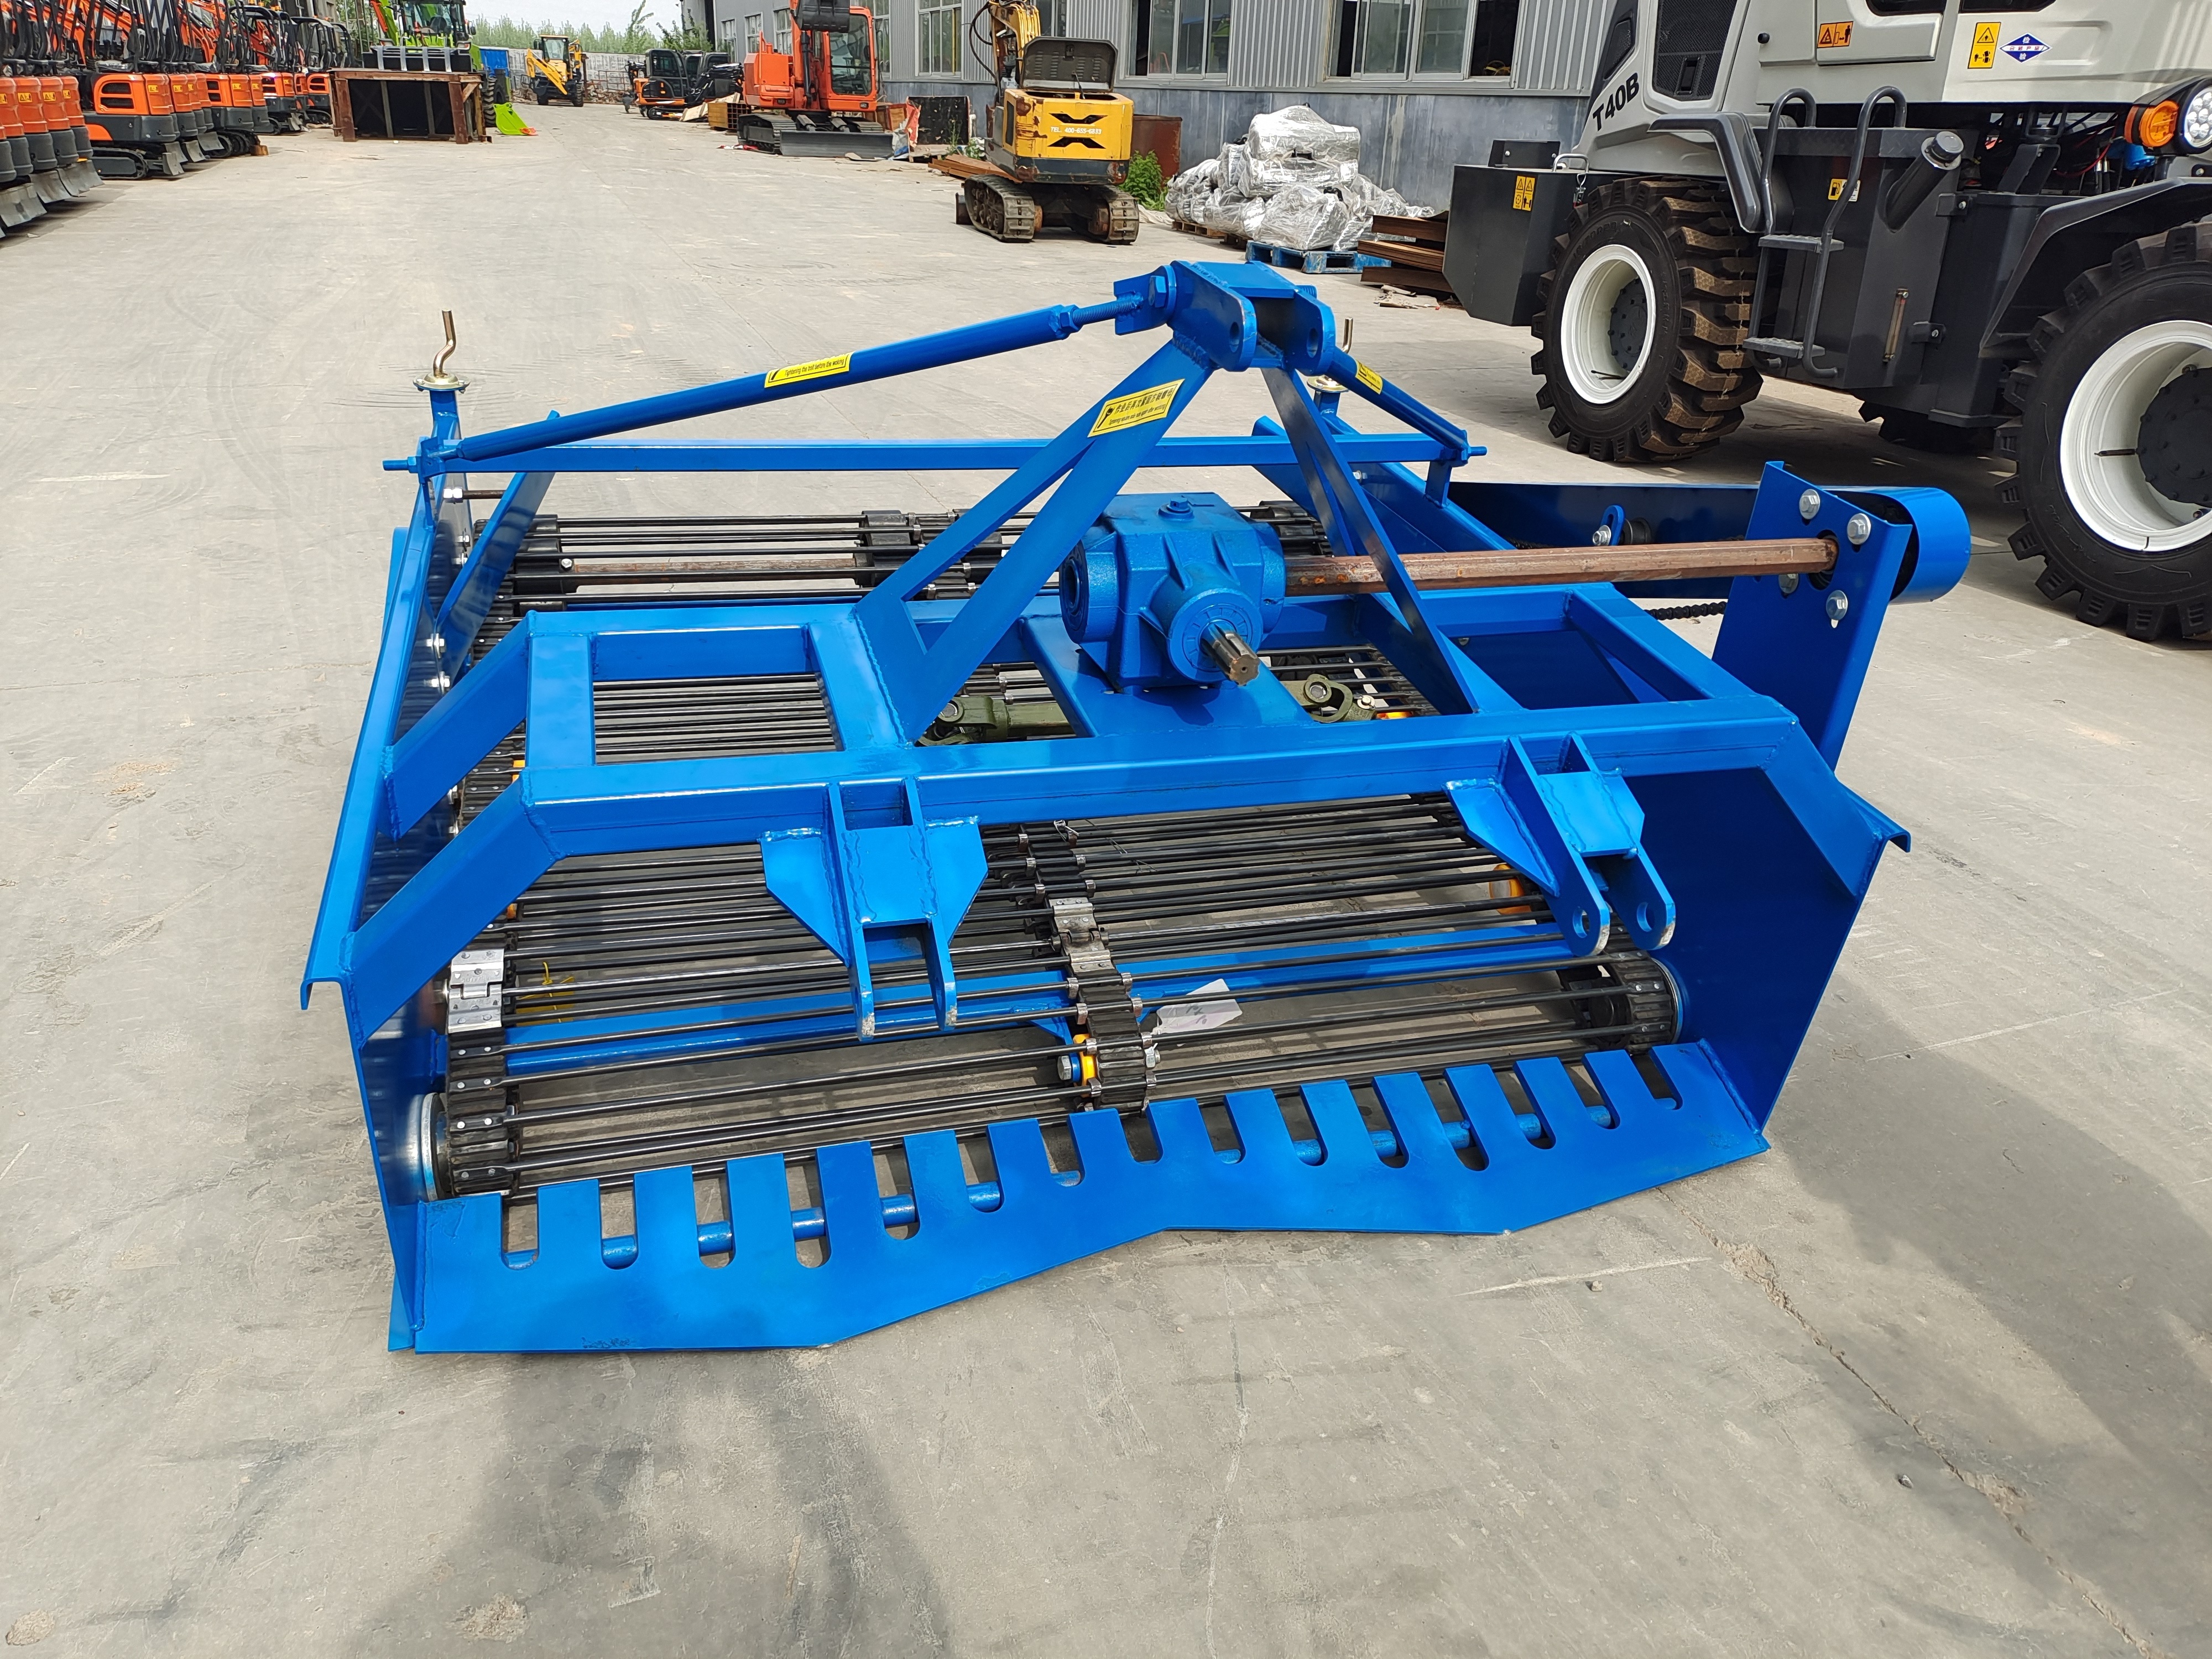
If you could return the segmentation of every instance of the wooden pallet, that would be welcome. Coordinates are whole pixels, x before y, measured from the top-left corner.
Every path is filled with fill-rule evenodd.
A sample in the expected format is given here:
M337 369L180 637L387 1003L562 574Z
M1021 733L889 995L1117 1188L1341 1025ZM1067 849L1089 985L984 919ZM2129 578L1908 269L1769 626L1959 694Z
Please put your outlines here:
M1192 222L1170 218L1170 228L1183 233L1222 242L1228 247L1234 249L1247 247L1246 239L1240 234L1222 231Z

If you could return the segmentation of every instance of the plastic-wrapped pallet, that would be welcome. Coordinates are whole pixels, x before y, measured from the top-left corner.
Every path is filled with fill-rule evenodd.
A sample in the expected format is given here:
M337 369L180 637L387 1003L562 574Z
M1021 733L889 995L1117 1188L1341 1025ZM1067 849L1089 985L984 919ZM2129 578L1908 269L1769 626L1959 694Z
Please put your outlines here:
M1274 246L1301 250L1332 249L1357 240L1363 222L1335 191L1303 184L1293 184L1268 198L1250 240Z
M1300 105L1254 117L1244 141L1226 144L1218 155L1181 173L1168 185L1169 209L1176 219L1253 240L1304 251L1351 249L1368 229L1376 213L1425 216L1431 210L1409 205L1395 191L1379 185L1358 171L1359 131L1328 122L1306 106Z
M1221 166L1218 158L1210 158L1177 173L1164 187L1169 212L1177 219L1191 223L1205 224L1207 207L1217 196Z
M1358 172L1361 143L1358 129L1333 125L1305 105L1296 105L1253 117L1245 142L1255 161L1279 166L1297 163L1328 165L1346 164L1351 173Z

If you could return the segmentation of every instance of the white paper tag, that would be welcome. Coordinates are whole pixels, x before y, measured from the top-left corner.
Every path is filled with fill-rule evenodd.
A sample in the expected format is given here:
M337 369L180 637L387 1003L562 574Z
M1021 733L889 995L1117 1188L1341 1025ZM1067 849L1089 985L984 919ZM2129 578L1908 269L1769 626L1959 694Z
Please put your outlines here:
M1161 1008L1151 1031L1154 1037L1210 1030L1233 1022L1241 1017L1241 1006L1228 994L1230 988L1225 980L1218 978L1188 994L1185 999ZM1209 998L1213 1000L1193 1000L1197 998Z

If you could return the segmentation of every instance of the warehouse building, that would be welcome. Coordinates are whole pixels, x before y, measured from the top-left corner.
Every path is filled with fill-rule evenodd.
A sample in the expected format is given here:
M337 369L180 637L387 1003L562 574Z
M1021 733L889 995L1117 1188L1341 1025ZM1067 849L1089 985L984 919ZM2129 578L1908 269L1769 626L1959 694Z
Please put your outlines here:
M1365 172L1416 201L1446 205L1455 164L1486 159L1495 138L1572 139L1595 66L1602 8L1590 0L1040 0L1048 33L1113 40L1119 50L1122 85L1140 113L1179 117L1186 164L1242 136L1253 114L1297 101L1364 133ZM979 118L989 98L990 62L983 35L969 28L975 0L875 0L883 94L887 100L965 95ZM713 4L714 35L738 52L759 40L788 43L791 13L761 0L687 0L690 8Z

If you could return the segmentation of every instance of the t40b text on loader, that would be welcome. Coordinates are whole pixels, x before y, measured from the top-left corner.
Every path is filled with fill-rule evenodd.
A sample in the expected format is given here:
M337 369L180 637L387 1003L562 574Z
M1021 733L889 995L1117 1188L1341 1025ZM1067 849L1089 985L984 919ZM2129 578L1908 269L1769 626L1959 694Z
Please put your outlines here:
M1771 466L1757 486L1528 485L1453 480L1476 449L1463 432L1341 349L1328 307L1267 266L1176 264L1117 283L1110 295L500 431L465 434L448 349L428 377L432 430L404 459L414 514L395 534L381 646L303 984L337 987L355 1050L396 1270L390 1341L422 1351L763 1346L833 1341L1166 1228L1468 1232L1516 1229L1753 1154L1884 848L1905 833L1833 772L1887 606L1947 592L1968 551L1964 517L1941 491L1826 488ZM1051 439L825 441L657 438L652 428L1054 343L1100 326L1160 343ZM1002 474L968 511L592 519L549 510L562 474ZM1248 434L1177 435L1170 428L1212 376L1259 374L1277 412ZM1251 468L1267 493L1256 505L1131 488L1146 467ZM1633 594L1720 598L1727 613L1709 658L1636 603ZM1347 398L1391 422L1365 433L1343 417Z

